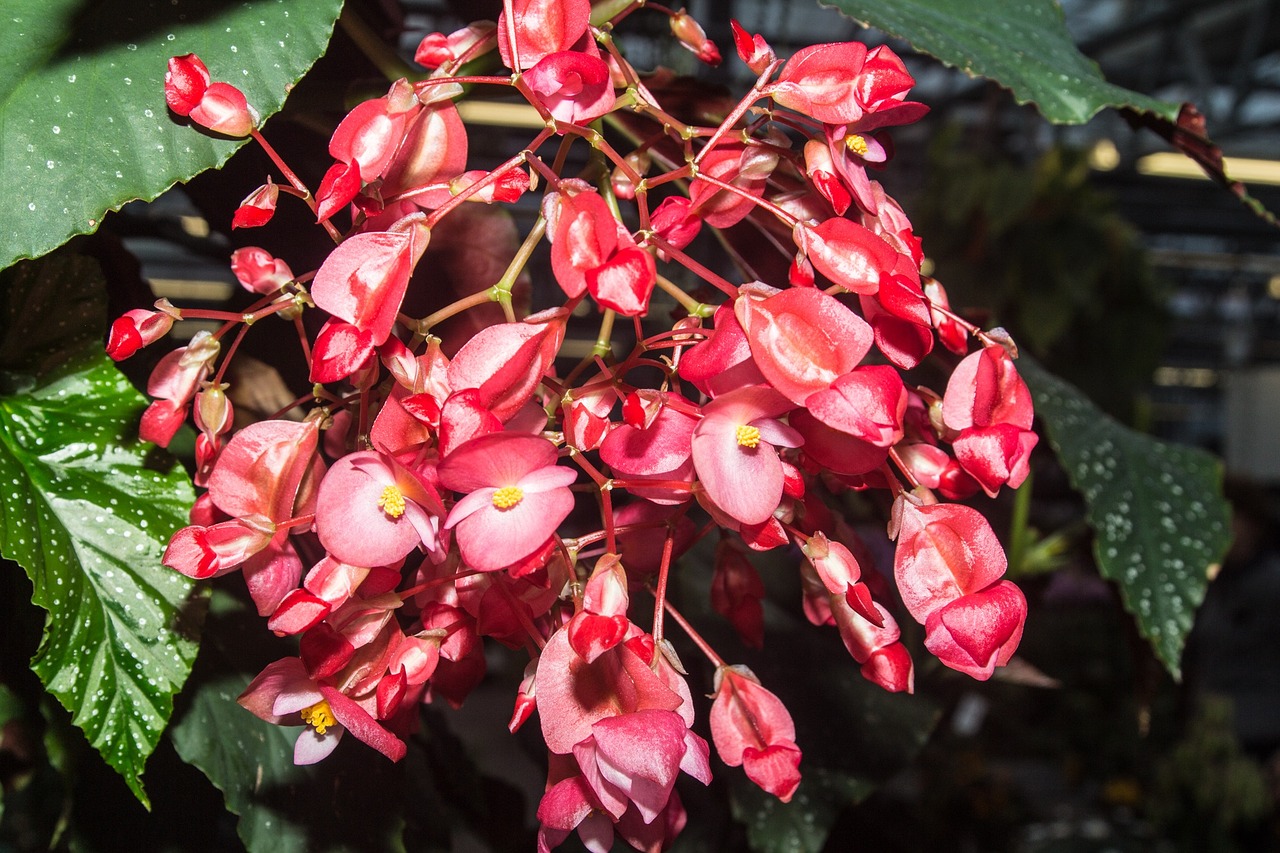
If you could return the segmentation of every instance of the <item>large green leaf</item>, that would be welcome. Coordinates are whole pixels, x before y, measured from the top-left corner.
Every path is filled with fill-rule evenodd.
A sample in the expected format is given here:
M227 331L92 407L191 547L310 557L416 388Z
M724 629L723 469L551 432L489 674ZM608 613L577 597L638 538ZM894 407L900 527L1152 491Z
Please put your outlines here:
M1154 99L1106 82L1096 64L1078 51L1065 28L1062 10L1054 0L1001 0L822 0L826 4L867 25L908 41L913 47L967 73L988 78L1011 90L1018 103L1034 103L1049 121L1066 124L1081 124L1106 107L1130 108L1155 115L1168 122L1177 120L1180 104Z
M14 266L0 275L0 551L24 567L33 585L33 601L50 613L33 667L45 685L73 715L73 721L145 804L140 775L171 714L173 697L189 673L197 645L193 638L201 606L190 581L159 564L161 552L171 532L183 524L194 495L184 470L129 433L144 401L102 353L97 336L105 324L103 305L88 295L104 291L97 263L82 258L58 256Z
M1229 507L1222 495L1222 477L1220 461L1204 451L1163 442L1131 430L1099 411L1079 390L1048 373L1025 356L1017 363L1033 394L1036 410L1046 426L1049 438L1073 484L1085 499L1087 520L1095 532L1095 554L1101 574L1119 584L1124 603L1170 673L1180 678L1180 657L1197 608L1203 599L1209 578L1216 570L1230 542Z
M324 51L342 2L336 0L7 0L0 38L0 186L6 187L5 228L0 233L0 267L48 252L75 234L95 231L105 213L133 199L152 199L171 185L224 162L242 142L210 136L168 113L162 83L168 57L193 52L206 62L214 79L229 81L242 89L264 118L280 108L289 89Z

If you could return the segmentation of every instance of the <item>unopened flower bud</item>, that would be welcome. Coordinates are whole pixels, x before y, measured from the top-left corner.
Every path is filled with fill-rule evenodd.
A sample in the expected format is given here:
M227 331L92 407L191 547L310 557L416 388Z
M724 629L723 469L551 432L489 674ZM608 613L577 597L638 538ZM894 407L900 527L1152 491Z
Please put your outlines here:
M737 52L742 61L756 74L761 74L776 58L774 51L760 34L748 34L744 28L735 20L731 20L731 27Z
M165 76L165 95L168 106L175 113L184 117L188 116L193 109L198 106L210 83L211 78L207 68L194 53L170 58Z
M682 9L669 19L672 33L678 38L682 45L691 51L703 62L712 66L718 65L721 61L721 56L714 43L709 40L700 24Z
M120 361L131 356L139 349L165 336L171 328L175 317L167 312L136 309L125 313L112 324L105 352L114 360Z
M233 408L230 400L225 393L225 389L230 386L224 383L210 385L196 394L195 403L195 416L196 424L202 432L212 437L224 434L230 430L233 420Z
M275 212L278 200L279 189L277 185L268 178L267 183L259 187L243 200L233 216L232 228L251 227L258 227L264 225L271 219Z
M231 270L243 287L250 292L266 295L274 293L294 279L294 275L286 262L274 257L264 249L257 247L244 247L233 252L231 259Z

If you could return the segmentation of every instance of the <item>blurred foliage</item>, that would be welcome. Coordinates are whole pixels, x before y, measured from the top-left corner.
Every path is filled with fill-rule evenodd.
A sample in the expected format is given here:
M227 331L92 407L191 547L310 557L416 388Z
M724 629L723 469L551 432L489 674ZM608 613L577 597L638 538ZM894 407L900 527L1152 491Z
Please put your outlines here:
M1091 185L1085 153L1056 147L1026 166L983 150L954 127L938 135L930 149L929 176L923 194L910 205L916 234L926 235L925 249L954 307L988 306L997 322L1009 329L1020 347L1034 355L1052 372L1086 391L1104 410L1125 422L1133 422L1136 390L1149 379L1161 354L1168 327L1164 287L1149 264L1134 228L1118 214L1111 198Z
M1265 773L1257 762L1243 752L1232 728L1232 705L1228 699L1206 696L1201 702L1183 737L1159 763L1149 799L1149 809L1153 822L1162 829L1165 837L1177 840L1177 849L1188 851L1249 851L1265 849L1265 825L1275 808Z

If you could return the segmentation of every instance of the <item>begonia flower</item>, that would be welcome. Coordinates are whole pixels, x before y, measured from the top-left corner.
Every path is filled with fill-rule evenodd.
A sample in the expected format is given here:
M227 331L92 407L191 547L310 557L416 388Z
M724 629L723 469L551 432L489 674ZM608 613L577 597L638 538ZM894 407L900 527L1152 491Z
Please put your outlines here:
M362 451L345 456L333 465L320 485L316 513L316 529L322 545L339 561L359 566L379 566L395 563L419 545L432 552L439 548L439 519L444 513L440 500L432 487L391 457L376 451Z
M895 517L900 518L894 573L904 606L915 619L923 624L932 612L964 595L982 590L999 580L1008 567L1003 548L985 517L972 508L957 504L918 505L901 497L895 504Z
M732 539L724 538L717 545L711 587L711 603L714 610L729 621L744 644L752 648L759 649L763 647L764 631L764 618L762 602L765 595L764 585L757 570L747 559L740 546L734 545Z
M866 322L834 297L814 288L792 288L761 299L746 288L735 302L735 314L747 339L754 362L771 386L798 406L802 406L811 394L826 390L839 377L853 371L870 349L874 335Z
M741 60L756 74L762 74L767 67L776 60L776 56L772 48L760 34L749 34L739 23L736 19L731 19L730 24L736 50Z
M215 132L235 137L248 136L260 120L258 114L247 102L243 93L233 85L223 82L213 82L206 65L194 54L169 58L165 78L165 91L166 103L174 113L189 118L197 124Z
M357 703L334 688L311 678L299 658L284 658L265 667L236 701L264 721L280 725L304 725L294 748L294 763L301 766L315 763L330 755L347 730L394 761L400 760L406 753L405 744L382 726Z
M274 215L278 202L279 188L269 177L267 183L261 186L244 199L233 215L232 228L257 227L265 225Z
M577 51L560 51L546 56L524 74L524 78L542 106L558 121L576 124L586 124L610 111L614 101L612 84L607 66L599 57Z
M439 465L440 482L446 488L466 495L451 508L444 526L454 531L464 562L481 572L504 569L541 547L572 510L574 499L568 487L577 479L575 470L555 465L557 457L555 446L542 437L496 433L470 440L444 458Z
M1027 613L1026 599L1020 589L1010 581L1001 581L981 591L963 596L933 611L926 621L925 647L946 665L980 680L989 678L996 667L1007 664L1020 642Z
M516 32L520 68L529 69L549 54L567 50L574 46L587 31L591 9L589 0L515 0L509 5L515 18L509 24L505 7L497 22L498 47L503 62L510 68L514 68L513 56L508 36L511 28Z
M726 513L744 524L759 524L770 517L781 501L783 489L783 472L776 447L797 447L804 441L796 431L779 421L778 417L795 407L790 401L770 388L741 388L718 397L703 408L703 418L698 422L691 439L692 456L699 479L711 500Z
M713 67L719 65L721 61L721 55L715 44L707 38L705 31L695 19L682 9L669 18L669 24L672 32L680 42L681 46L695 54L699 60Z
M415 51L414 61L432 70L448 63L454 63L466 56L478 56L481 49L492 50L496 43L496 24L492 21L478 21L447 35L437 32L431 33L424 37Z
M245 290L263 295L271 295L294 279L294 275L286 262L273 256L265 250L258 247L243 247L232 252L230 264L232 272Z
M128 358L142 348L166 336L172 327L175 320L180 318L180 312L168 305L167 300L163 300L164 310L135 309L127 312L113 322L108 337L106 352L115 361L120 361Z
M742 766L747 776L760 787L785 803L790 801L801 781L799 767L801 752L795 742L796 732L791 716L777 696L763 687L750 671L744 668L725 666L716 670L716 691L709 718L713 741L720 758L730 766Z
M873 294L879 289L881 280L893 270L897 261L897 254L891 246L862 225L841 217L830 217L814 227L805 222L798 223L793 232L793 240L821 273L834 283L854 293Z

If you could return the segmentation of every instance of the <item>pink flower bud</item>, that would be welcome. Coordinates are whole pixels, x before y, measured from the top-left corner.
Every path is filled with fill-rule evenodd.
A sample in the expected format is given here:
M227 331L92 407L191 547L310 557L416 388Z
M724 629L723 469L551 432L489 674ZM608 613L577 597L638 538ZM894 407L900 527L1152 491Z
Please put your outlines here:
M224 383L210 386L196 394L194 411L196 425L203 432L212 437L224 434L230 431L233 421L233 406L224 391L229 386Z
M761 602L765 594L764 585L758 573L742 551L728 539L721 539L717 546L711 592L711 603L716 612L728 619L744 643L752 648L759 649L763 647L763 610Z
M107 353L114 361L121 361L131 356L139 349L167 335L175 320L176 308L172 314L165 311L151 311L142 309L128 311L114 322L110 331L106 348Z
M273 294L294 279L294 275L288 265L282 260L275 258L265 250L258 247L244 247L233 252L231 258L231 270L239 282L247 291L264 295Z
M414 61L430 69L435 69L447 63L453 63L464 59L473 59L485 52L492 50L496 43L496 25L491 21L477 21L446 36L441 33L431 33L424 38L415 52Z
M200 102L190 111L189 116L194 122L212 131L234 137L248 136L254 129L260 120L258 113L248 104L243 93L233 85L223 82L216 82L210 84L205 90Z
M713 741L722 760L730 766L743 766L748 778L783 802L789 802L801 780L798 768L802 755L795 743L795 728L789 712L777 696L761 686L752 673L744 667L721 667L716 674L716 695L709 715Z
M700 24L683 9L670 17L669 21L672 32L680 42L682 46L694 53L701 61L711 66L718 66L721 61L721 56L715 44L709 40Z
M273 216L277 206L279 191L278 186L268 178L267 183L259 187L243 200L233 215L232 228L253 227L259 227L266 224Z
M199 105L211 80L207 67L194 53L170 58L165 76L165 95L167 104L172 111L180 116L186 117Z
M748 34L744 28L735 20L731 19L730 23L737 52L740 58L755 74L761 74L776 58L774 51L760 34Z

